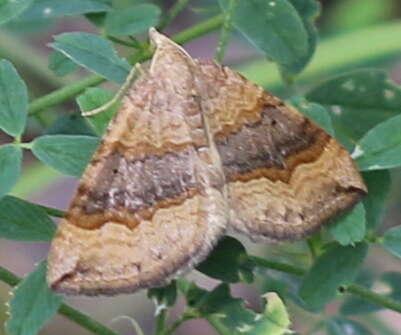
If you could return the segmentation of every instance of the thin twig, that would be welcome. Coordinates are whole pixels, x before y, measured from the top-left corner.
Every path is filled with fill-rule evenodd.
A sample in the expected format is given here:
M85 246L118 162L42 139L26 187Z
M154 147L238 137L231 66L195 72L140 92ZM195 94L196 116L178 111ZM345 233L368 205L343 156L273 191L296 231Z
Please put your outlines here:
M167 312L167 308L163 308L156 316L156 320L155 325L156 323L155 330L155 335L163 335L165 331L166 326Z

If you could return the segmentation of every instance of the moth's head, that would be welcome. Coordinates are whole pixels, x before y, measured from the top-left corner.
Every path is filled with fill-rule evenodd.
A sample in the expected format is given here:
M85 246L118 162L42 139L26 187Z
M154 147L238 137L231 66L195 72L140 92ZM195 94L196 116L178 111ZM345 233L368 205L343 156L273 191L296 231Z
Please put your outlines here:
M154 27L151 27L148 32L150 41L152 47L157 48L159 48L167 44L167 45L171 43L171 40L170 40L165 36L157 31Z
M186 75L183 74L186 72L190 73L190 69L194 64L194 62L190 55L179 45L164 35L160 33L152 26L149 30L149 37L151 46L155 48L150 67L150 72L157 76L161 74L165 77L175 78L176 79Z

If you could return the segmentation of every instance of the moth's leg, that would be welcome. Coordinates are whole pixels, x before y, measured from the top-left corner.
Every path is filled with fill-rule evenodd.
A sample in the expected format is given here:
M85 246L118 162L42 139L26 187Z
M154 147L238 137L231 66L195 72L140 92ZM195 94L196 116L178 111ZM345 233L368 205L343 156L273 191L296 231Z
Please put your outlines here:
M112 99L105 104L95 109L87 111L84 111L80 114L84 117L92 116L100 113L106 110L116 103L127 91L137 77L138 74L142 75L145 71L144 70L139 63L136 63L129 73L124 83Z

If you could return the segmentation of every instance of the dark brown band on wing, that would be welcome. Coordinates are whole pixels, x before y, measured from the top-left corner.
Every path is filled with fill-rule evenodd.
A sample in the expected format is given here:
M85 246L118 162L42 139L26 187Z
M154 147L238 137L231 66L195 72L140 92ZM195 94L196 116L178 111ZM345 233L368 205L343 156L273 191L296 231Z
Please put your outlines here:
M95 187L88 189L82 183L78 189L77 201L71 204L69 221L74 224L78 224L81 228L94 229L100 227L103 223L111 220L134 226L141 220L150 218L156 209L178 204L197 193L198 186L194 173L193 148L189 148L179 153L167 153L161 156L150 155L140 160L130 160L118 151L114 151L102 163L103 165L99 172ZM86 201L80 201L84 195ZM78 220L73 219L79 214ZM84 221L81 216L87 216Z
M292 173L297 165L312 162L318 159L331 137L309 120L303 117L290 118L279 109L273 106L266 106L260 120L254 123L243 125L237 132L229 134L225 139L216 141L217 148L221 156L224 171L227 181L233 181L237 180L246 181L260 177L265 177L273 181L279 180L288 183Z

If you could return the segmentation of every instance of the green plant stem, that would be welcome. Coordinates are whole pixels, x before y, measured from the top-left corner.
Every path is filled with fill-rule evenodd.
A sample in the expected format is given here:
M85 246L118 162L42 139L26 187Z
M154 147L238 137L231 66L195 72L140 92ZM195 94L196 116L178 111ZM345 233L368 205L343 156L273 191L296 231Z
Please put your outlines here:
M87 315L65 304L62 304L59 309L58 313L64 316L85 328L95 334L102 335L118 335L112 330L104 326L98 322Z
M311 256L313 260L317 258L320 255L321 251L323 245L320 232L317 233L306 240L308 248L309 248L311 255Z
M177 0L164 17L158 27L158 30L163 31L165 27L173 21L176 17L187 5L189 1L190 0Z
M365 288L361 286L355 284L351 284L340 288L348 293L355 295L381 306L397 311L401 313L401 301L399 301L376 294Z
M220 36L217 48L216 47L215 59L217 62L222 63L224 58L226 48L228 44L229 39L232 26L232 18L235 8L237 4L237 0L230 0L229 8L227 10L224 15L224 22L222 27Z
M317 255L317 253L312 240L310 239L312 238L309 238L306 240L308 248L310 252L312 259L316 259Z
M248 259L254 264L259 267L274 269L275 270L292 274L299 276L300 276L304 275L306 271L303 269L289 264L283 263L278 262L255 256L248 256Z
M137 46L137 44L131 43L127 41L117 38L113 36L107 35L106 38L118 44L133 48L136 48Z
M106 79L97 75L91 75L77 82L64 87L32 101L29 107L29 114L32 115L39 113L47 108L56 105L77 95L84 91L87 87L95 86L105 81ZM218 15L208 20L204 21L199 24L180 32L172 37L177 43L184 43L215 30L219 28L223 21L223 15ZM132 65L138 62L142 62L150 58L152 54L147 47L145 52L137 53L129 58Z
M104 326L87 315L65 304L62 304L59 309L58 313L64 316L78 324L84 328L98 335L119 335L110 329ZM22 280L20 278L5 268L0 266L0 280L4 282L13 287L17 285Z
M166 327L167 309L168 308L164 308L156 315L156 319L155 334L158 335L163 335L164 332Z
M196 317L197 316L195 316L191 314L183 313L179 319L174 322L170 328L165 330L165 331L159 334L164 335L170 335L174 334L175 330L176 330L185 322Z
M60 89L54 91L50 93L32 101L29 106L29 114L32 115L36 114L44 110L49 107L53 106L62 102L68 99L77 95L82 92L88 87L95 86L105 81L105 78L101 77L97 75L91 75L75 83L66 86Z
M46 211L46 213L50 215L50 216L62 218L65 216L65 212L61 210L45 206L41 205L35 203L34 205L41 208Z
M224 17L222 13L209 19L180 32L173 36L172 35L172 39L177 43L182 44L216 30L220 28L224 21Z
M381 295L375 293L359 285L353 284L348 285L339 287L339 291L345 293L355 295L375 304L401 313L401 302L391 298L385 297ZM288 264L274 261L254 256L248 256L251 262L252 262L257 266L271 269L299 276L303 276L306 272L304 269Z

